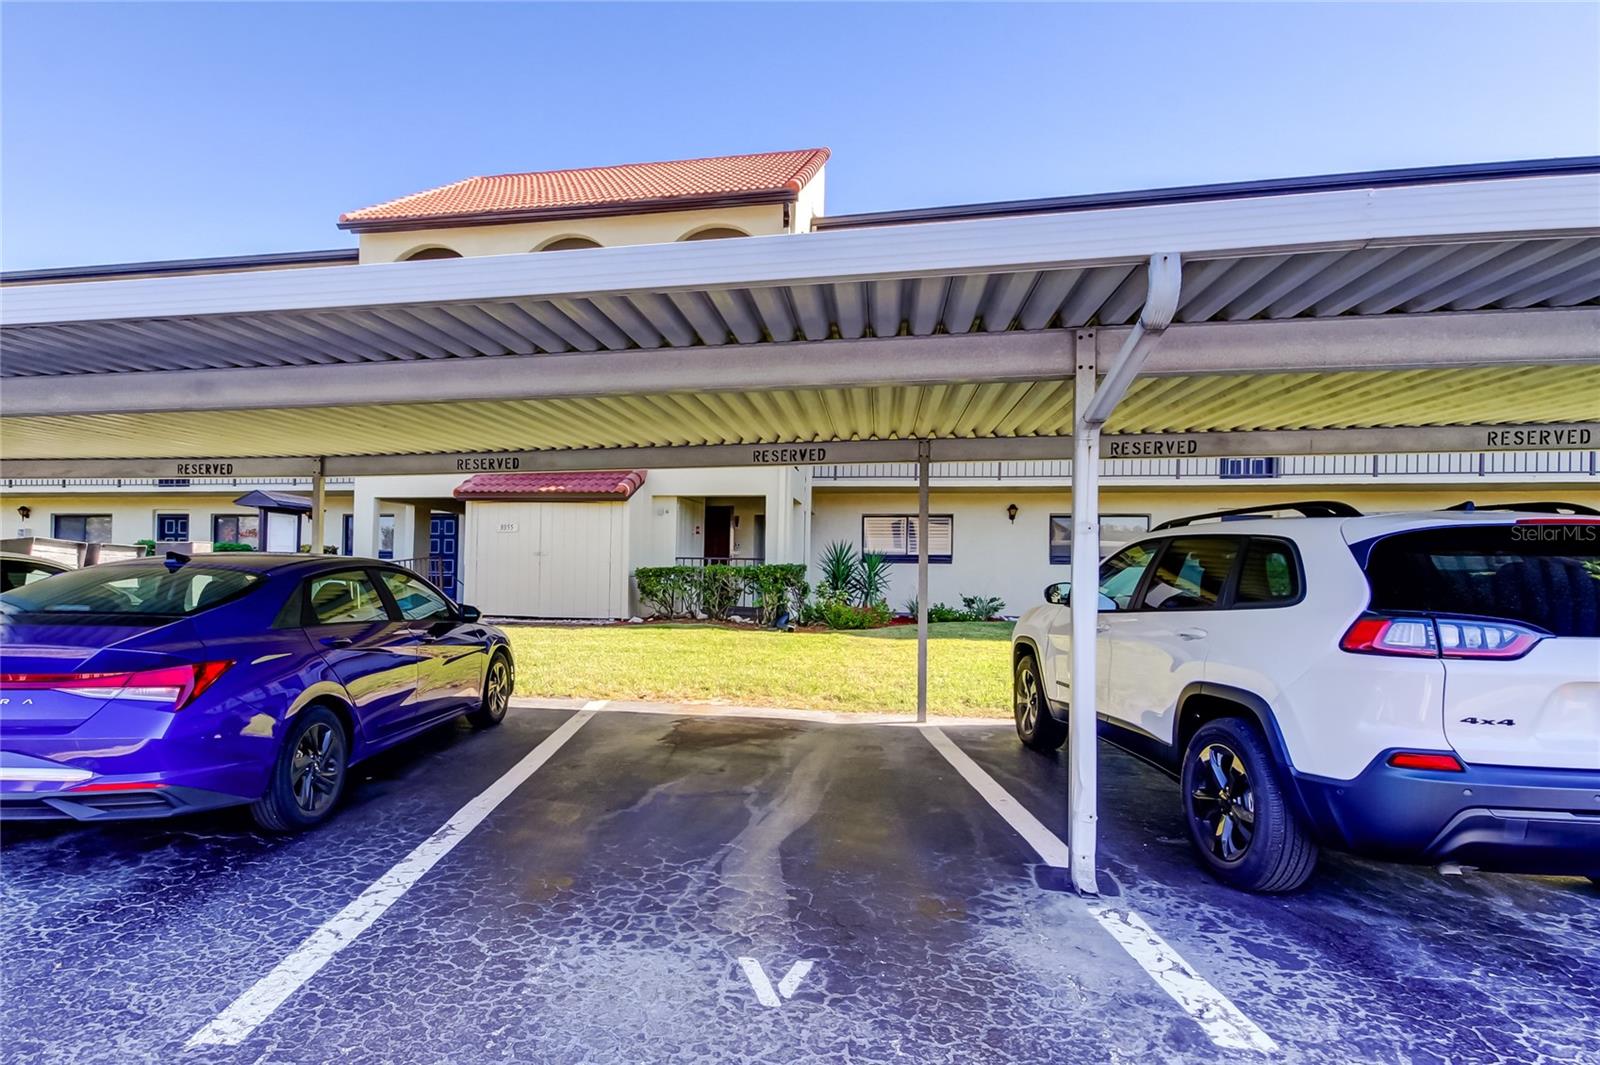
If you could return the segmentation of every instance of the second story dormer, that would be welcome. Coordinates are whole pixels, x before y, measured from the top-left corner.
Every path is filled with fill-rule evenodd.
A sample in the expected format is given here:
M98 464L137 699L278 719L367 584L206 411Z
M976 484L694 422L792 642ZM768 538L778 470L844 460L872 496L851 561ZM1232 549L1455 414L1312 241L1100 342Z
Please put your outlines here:
M339 226L358 235L362 264L562 250L807 232L823 206L823 169L830 152L816 149L469 178L341 215Z

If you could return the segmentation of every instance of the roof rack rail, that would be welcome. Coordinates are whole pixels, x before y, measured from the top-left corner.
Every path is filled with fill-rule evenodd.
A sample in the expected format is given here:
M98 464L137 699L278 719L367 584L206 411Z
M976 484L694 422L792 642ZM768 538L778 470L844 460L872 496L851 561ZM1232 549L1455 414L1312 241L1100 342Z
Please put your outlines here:
M1520 512L1593 516L1600 516L1600 510L1581 504L1557 501L1532 501L1512 503L1496 503L1478 504L1469 500L1445 509L1452 511L1516 511Z
M1159 524L1151 531L1156 531L1187 526L1203 520L1260 515L1285 510L1295 511L1303 517L1360 517L1361 512L1347 503L1330 500L1310 500L1277 503L1208 512L1170 520Z

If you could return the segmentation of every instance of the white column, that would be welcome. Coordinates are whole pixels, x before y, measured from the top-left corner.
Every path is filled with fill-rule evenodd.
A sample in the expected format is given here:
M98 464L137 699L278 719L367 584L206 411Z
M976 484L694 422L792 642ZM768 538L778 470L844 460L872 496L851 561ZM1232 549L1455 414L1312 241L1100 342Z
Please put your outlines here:
M928 707L928 611L929 583L928 576L929 554L929 489L930 441L918 440L918 523L917 530L918 552L917 572L918 634L917 663L917 715L919 723L926 722Z
M378 544L378 524L383 502L376 496L372 478L358 477L354 483L352 502L352 539L351 550L356 557L377 558Z
M323 460L318 458L312 482L312 504L310 554L322 555L325 541L325 517L326 505L325 478L323 472Z
M1074 884L1082 894L1098 894L1096 875L1097 789L1097 692L1096 653L1098 618L1099 522L1098 480L1100 427L1084 417L1095 392L1095 338L1093 330L1080 330L1074 342L1075 424L1072 474L1071 617L1070 705L1068 749L1071 872Z

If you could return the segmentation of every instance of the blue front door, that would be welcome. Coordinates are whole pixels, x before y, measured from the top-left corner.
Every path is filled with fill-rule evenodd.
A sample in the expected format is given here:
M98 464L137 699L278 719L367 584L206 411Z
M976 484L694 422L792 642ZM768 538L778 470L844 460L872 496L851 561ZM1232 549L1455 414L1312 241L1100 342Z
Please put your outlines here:
M443 591L453 599L459 599L458 579L459 525L459 515L436 512L431 515L429 555L430 559L429 574Z
M189 514L162 513L156 515L156 535L155 539L159 542L183 542L189 540Z

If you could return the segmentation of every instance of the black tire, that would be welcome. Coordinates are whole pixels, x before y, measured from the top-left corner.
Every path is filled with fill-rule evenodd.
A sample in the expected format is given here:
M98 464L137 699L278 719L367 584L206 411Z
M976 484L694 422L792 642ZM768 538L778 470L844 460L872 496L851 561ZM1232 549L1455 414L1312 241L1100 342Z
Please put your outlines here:
M1288 801L1280 780L1281 770L1256 723L1240 718L1221 718L1204 724L1189 741L1184 752L1181 777L1181 794L1186 827L1201 864L1219 880L1245 891L1265 893L1289 892L1303 885L1313 872L1318 856L1318 847Z
M503 650L497 650L491 658L485 674L484 691L480 707L468 713L468 720L475 728L484 729L496 726L505 718L514 685L514 669L511 656Z
M1038 665L1032 655L1025 655L1019 659L1014 672L1014 714L1017 733L1024 746L1048 754L1059 749L1067 739L1067 727L1052 716L1047 705L1043 680Z
M347 779L349 738L344 726L336 714L324 707L314 706L301 711L291 720L265 795L251 806L251 814L259 826L272 832L295 832L311 827L327 819L336 807Z

